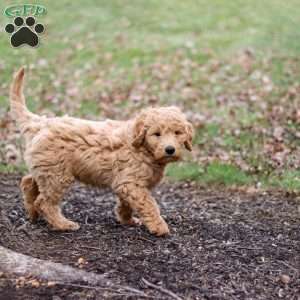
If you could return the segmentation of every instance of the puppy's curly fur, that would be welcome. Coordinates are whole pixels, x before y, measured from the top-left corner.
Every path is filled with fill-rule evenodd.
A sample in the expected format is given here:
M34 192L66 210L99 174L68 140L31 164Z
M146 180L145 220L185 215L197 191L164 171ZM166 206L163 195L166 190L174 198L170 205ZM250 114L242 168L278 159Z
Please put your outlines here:
M67 117L48 118L36 115L27 110L23 93L24 68L17 72L11 87L10 98L12 116L16 119L26 143L25 160L31 173L22 179L21 186L24 198L25 207L32 222L41 214L55 230L78 230L79 225L65 218L60 209L60 203L64 193L71 184L76 180L97 186L110 186L118 197L118 202L115 210L117 218L122 224L135 224L140 221L132 216L136 212L140 217L141 221L153 234L164 235L169 233L168 226L161 216L157 203L151 196L150 191L162 178L164 169L167 163L179 160L184 147L191 151L192 145L193 128L177 107L150 108L143 111L134 119L127 121L119 121L109 120L101 122L96 122Z

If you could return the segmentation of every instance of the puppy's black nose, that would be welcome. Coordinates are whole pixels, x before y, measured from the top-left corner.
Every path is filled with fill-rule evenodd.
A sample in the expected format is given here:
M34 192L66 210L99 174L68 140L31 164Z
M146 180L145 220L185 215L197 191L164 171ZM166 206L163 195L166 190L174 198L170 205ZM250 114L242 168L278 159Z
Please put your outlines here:
M175 148L172 146L168 146L165 148L165 152L169 155L171 155L175 153Z

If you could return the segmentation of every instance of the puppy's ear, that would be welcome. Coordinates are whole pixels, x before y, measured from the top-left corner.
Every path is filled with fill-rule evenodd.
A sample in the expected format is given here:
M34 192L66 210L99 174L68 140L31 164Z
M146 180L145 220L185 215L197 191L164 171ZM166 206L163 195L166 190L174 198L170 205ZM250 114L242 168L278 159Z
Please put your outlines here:
M185 127L186 135L186 140L184 142L185 148L190 151L192 151L192 141L194 134L194 130L192 124L189 122L188 121Z
M143 113L137 117L134 124L133 129L133 136L132 145L137 148L141 146L143 144L147 130L145 126L145 116Z

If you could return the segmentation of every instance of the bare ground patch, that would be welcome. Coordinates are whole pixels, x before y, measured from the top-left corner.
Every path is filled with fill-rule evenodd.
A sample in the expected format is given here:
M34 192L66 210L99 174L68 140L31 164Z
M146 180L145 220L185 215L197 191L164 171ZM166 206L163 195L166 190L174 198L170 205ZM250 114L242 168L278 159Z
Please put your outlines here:
M66 215L81 224L81 229L73 233L59 233L51 231L43 221L30 225L25 215L19 188L20 175L0 175L0 244L12 250L38 258L58 262L78 268L78 261L84 270L100 274L106 274L107 278L118 284L132 287L144 292L149 299L174 299L175 295L181 299L300 299L300 279L299 275L300 263L300 201L294 196L278 192L254 194L205 189L191 183L162 184L155 190L155 194L160 203L162 212L171 228L172 236L165 238L157 238L149 234L144 227L131 227L118 225L113 214L114 198L109 190L100 190L77 185L64 197L67 201L63 208ZM3 274L0 280L0 299L140 299L144 297L130 294L85 287L62 285L33 287L29 285L17 288L15 279ZM165 292L171 291L174 295Z

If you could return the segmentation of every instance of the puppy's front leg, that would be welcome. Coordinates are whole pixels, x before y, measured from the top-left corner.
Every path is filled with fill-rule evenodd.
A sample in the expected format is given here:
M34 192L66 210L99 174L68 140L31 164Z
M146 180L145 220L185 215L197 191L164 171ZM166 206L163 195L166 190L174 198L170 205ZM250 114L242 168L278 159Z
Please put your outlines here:
M160 215L160 211L158 206L156 202L150 194L148 190L135 184L125 184L120 187L116 191L119 197L125 199L131 207L140 217L144 225L148 228L150 232L158 236L166 235L169 234L168 226L164 220Z
M140 220L139 219L132 216L133 211L130 205L123 199L118 199L118 200L117 204L115 208L115 212L117 219L121 224L132 225L140 225L142 224Z

